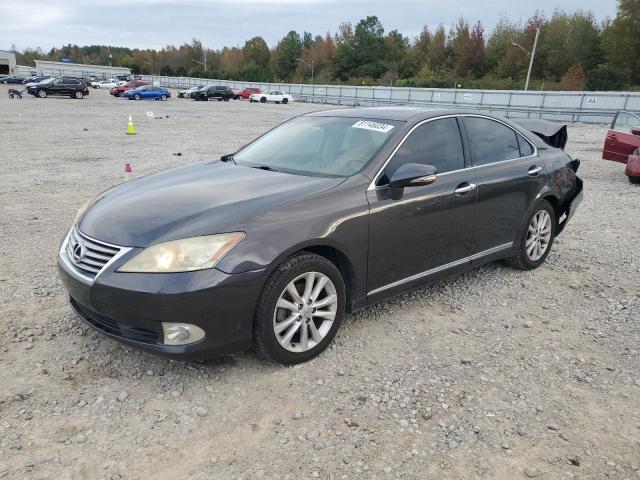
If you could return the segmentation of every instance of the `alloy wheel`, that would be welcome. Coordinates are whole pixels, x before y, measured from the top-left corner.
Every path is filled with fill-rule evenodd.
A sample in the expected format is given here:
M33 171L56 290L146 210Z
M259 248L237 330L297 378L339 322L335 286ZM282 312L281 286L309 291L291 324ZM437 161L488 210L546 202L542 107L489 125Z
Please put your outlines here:
M539 210L533 217L528 228L526 243L525 245L528 258L532 261L537 261L544 255L548 248L551 238L551 233L552 229L551 222L551 217L546 210Z
M280 345L288 351L299 353L308 351L317 346L326 336L330 331L336 316L338 304L338 299L335 286L329 277L319 272L307 272L293 279L279 296L273 315L273 326L276 337Z

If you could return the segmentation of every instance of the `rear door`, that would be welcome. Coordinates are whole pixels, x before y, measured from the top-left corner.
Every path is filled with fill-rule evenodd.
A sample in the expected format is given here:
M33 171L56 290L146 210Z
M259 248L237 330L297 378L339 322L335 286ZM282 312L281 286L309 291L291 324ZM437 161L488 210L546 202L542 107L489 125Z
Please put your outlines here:
M464 115L463 120L474 170L477 176L478 190L478 198L473 227L473 254L483 256L509 249L515 241L531 205L546 182L546 171L544 163L538 156L533 145L508 125L497 120L479 115Z
M631 134L631 129L635 127L640 127L640 117L632 113L619 111L616 115L612 123L611 128L607 133L604 145L602 158L623 163L627 163L628 156L633 154L636 149L640 148L640 136Z

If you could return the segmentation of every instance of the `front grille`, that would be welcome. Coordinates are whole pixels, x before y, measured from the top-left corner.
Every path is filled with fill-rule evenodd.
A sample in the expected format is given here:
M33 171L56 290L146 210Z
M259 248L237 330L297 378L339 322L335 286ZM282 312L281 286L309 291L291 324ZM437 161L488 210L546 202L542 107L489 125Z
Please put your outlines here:
M69 235L65 251L71 265L80 274L93 280L109 261L120 252L122 248L92 239L81 233L75 225Z
M110 335L121 337L130 340L142 343L151 344L159 344L161 336L159 331L157 332L150 330L141 328L124 326L113 320L103 315L86 308L71 297L70 302L72 306L79 315L92 326L101 331Z

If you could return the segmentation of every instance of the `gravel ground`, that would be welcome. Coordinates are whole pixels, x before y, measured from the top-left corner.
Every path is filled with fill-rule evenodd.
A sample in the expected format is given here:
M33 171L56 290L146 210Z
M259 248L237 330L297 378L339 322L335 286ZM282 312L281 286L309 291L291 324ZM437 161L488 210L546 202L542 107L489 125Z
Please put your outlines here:
M98 192L121 181L124 162L131 162L136 176L228 153L263 131L296 114L322 107L310 105L253 105L245 102L199 103L174 98L167 102L132 102L111 98L106 91L93 91L88 99L8 99L4 86L0 90L2 173L0 180L0 327L0 479L297 479L310 478L343 479L565 479L640 479L640 259L637 253L640 219L640 188L628 184L621 165L599 160L606 127L579 125L570 126L568 152L584 161L579 172L585 181L585 200L542 268L526 273L495 264L349 315L332 348L316 360L294 369L267 364L251 353L200 363L173 362L120 345L85 327L71 311L56 273L55 252L79 205ZM134 116L138 136L124 135L129 112Z

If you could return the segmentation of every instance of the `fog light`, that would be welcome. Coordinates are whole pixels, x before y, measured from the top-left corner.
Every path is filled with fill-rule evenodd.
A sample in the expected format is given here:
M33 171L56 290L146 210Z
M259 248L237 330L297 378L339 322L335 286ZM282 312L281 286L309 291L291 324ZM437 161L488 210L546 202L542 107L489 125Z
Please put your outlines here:
M191 324L180 323L162 322L162 326L164 335L164 344L169 345L182 345L194 343L204 338L206 333L199 327Z

